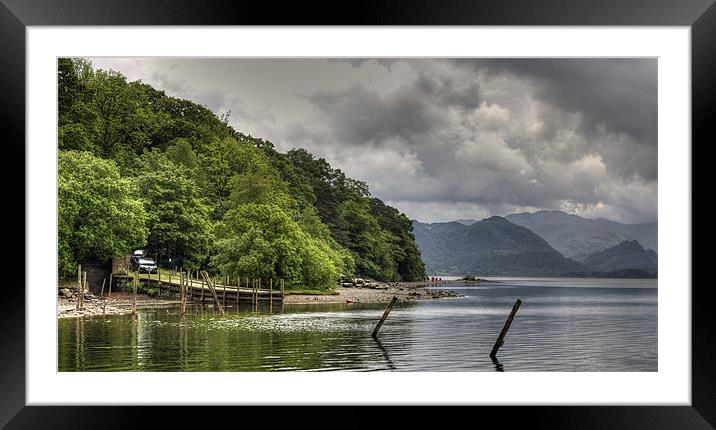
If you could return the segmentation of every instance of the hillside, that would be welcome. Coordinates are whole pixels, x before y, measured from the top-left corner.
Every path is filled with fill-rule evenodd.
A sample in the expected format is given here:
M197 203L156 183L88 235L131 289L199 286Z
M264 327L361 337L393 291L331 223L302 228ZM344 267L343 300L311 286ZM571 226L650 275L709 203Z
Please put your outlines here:
M455 222L429 224L413 221L415 238L429 273L440 274L461 275L470 274L478 276L515 275L557 275L567 273L578 273L586 271L582 265L566 258L553 248L543 239L528 229L517 225L501 217L494 216L468 225Z
M140 81L130 82L119 72L96 69L87 59L58 59L58 179L59 277L70 278L77 272L77 264L90 260L106 260L142 247L165 267L207 269L213 274L259 278L285 278L287 288L331 288L340 276L359 275L385 281L412 281L425 277L424 265L414 239L410 218L371 195L367 184L348 177L340 170L300 148L284 153L278 152L271 142L242 133L229 125L229 112L218 116L206 107L187 100L176 98Z
M541 211L533 213L522 213L507 215L505 218L514 223L527 228L543 238L553 247L566 257L579 261L587 256L614 246L626 240L637 240L651 249L657 250L657 223L639 224L625 224L603 219L592 220L559 211Z
M657 254L652 250L645 249L639 242L634 240L630 241L625 241L615 246L589 256L583 260L583 264L587 266L591 271L608 273L609 272L642 271L648 274L655 274L658 270Z

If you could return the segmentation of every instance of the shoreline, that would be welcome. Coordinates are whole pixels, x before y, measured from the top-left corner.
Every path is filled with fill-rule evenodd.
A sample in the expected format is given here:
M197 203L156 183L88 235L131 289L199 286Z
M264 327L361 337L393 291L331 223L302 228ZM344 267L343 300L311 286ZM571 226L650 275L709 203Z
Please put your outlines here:
M128 315L132 313L132 294L127 292L116 292L109 298L105 296L101 300L99 297L86 295L84 303L83 310L75 310L76 304L75 298L66 298L59 295L57 299L57 318L72 318L88 316L117 315ZM152 297L142 294L137 294L136 303L136 309L149 308L158 308L166 306L178 305L181 302L177 299L172 299Z
M338 294L324 295L297 295L287 294L284 298L284 304L335 303L380 303L389 302L394 296L403 301L426 300L460 297L456 292L446 290L431 288L429 289L425 287L426 283L401 283L397 285L385 286L377 288L345 287L337 286L334 291Z
M395 295L400 301L434 300L459 297L457 293L447 290L435 288L425 288L428 286L433 287L457 282L443 281L439 283L411 282L395 284L384 284L378 288L348 287L337 286L334 290L336 294L285 294L284 304L342 303L382 303L389 302ZM83 310L76 310L76 298L57 297L57 318L73 318L89 316L115 315L128 315L132 313L132 294L128 292L114 292L111 297L100 298L96 296L86 295ZM136 305L137 309L148 308L158 308L180 304L179 299L161 298L148 296L143 294L137 294Z

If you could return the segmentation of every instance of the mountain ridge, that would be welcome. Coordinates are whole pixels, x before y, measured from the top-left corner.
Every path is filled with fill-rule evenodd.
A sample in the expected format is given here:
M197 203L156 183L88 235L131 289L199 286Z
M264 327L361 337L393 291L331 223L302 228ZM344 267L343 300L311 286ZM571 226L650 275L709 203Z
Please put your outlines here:
M493 216L469 225L453 222L429 224L413 221L414 234L428 271L437 274L511 275L558 275L563 273L584 272L584 265L566 258L535 233L500 216Z

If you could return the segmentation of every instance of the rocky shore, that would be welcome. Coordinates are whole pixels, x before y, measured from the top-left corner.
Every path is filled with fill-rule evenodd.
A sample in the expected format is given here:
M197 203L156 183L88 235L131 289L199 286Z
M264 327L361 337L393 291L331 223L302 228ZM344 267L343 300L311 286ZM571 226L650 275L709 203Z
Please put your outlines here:
M61 293L58 297L57 308L57 314L58 318L69 318L87 316L110 315L120 315L131 314L132 300L132 294L124 292L113 292L110 298L106 297L100 298L91 294L86 294L85 296L82 310L76 310L76 298L74 294L69 297ZM137 308L157 307L175 305L179 303L179 300L152 297L138 293L136 301Z
M334 290L339 294L331 295L287 295L284 300L286 304L293 303L374 303L389 302L394 295L403 301L447 298L458 297L458 294L452 291L430 288L424 288L424 284L408 283L403 283L399 284L384 284L381 286L373 288L365 287L343 287L339 286Z
M389 302L394 295L401 301L424 300L432 300L459 297L454 291L435 288L437 286L464 283L463 279L459 281L447 280L435 283L425 282L411 282L387 284L379 283L371 283L364 285L347 287L339 286L335 287L335 294L292 294L288 290L283 303L290 304L333 303L378 303ZM92 294L86 294L82 310L76 310L76 296L69 288L61 288L59 292L57 304L57 318L69 318L87 316L131 314L132 300L132 294L128 292L113 292L111 297L105 296L101 298ZM175 299L151 297L143 294L138 294L136 301L137 308L170 306L179 304L179 300Z

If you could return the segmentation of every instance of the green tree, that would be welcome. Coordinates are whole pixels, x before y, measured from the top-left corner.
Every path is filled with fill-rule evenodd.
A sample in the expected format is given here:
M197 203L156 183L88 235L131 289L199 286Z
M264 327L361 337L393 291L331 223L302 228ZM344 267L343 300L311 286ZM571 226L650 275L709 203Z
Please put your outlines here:
M371 213L368 201L362 198L353 198L342 203L338 209L348 224L348 247L354 254L356 266L356 271L361 274L373 277L382 281L395 281L401 279L398 270L398 262L404 258L404 251L400 248L398 239L382 228Z
M414 281L422 279L426 277L424 261L422 261L420 252L415 242L413 231L412 221L404 214L392 207L384 204L380 199L372 198L370 201L371 212L376 219L379 225L387 232L393 236L392 241L396 242L402 251L402 254L395 254L398 266L397 270L402 280L409 281Z
M149 231L148 244L149 249L174 261L179 260L184 267L197 268L207 259L212 241L211 224L209 220L209 212L196 184L187 173L187 167L176 165L157 149L144 153L139 162L139 166L134 178L138 195L142 200L147 213L147 226Z
M335 283L339 273L337 268L329 255L321 244L302 231L297 223L277 205L245 204L229 211L222 222L217 225L217 253L212 261L225 274L267 279L285 278L286 287L331 288Z
M115 256L124 254L134 248L144 246L148 232L145 225L147 217L142 202L134 196L132 184L129 180L121 178L115 162L97 158L88 152L60 151L58 162L58 270L61 277L71 277L76 271L76 264L92 259L105 260Z

